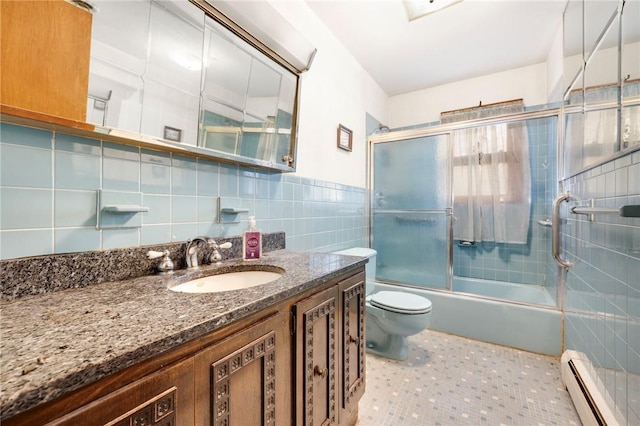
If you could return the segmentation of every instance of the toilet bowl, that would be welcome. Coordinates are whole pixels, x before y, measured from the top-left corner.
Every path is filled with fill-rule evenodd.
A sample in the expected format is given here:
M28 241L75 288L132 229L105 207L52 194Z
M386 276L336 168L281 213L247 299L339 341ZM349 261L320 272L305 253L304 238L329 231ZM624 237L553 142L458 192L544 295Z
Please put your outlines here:
M408 355L408 349L407 337L419 333L428 328L432 306L431 301L423 297L400 291L382 291L376 292L375 285L376 251L368 248L354 248L335 252L336 254L365 257L370 259L366 266L366 351L383 357L399 360L405 360Z

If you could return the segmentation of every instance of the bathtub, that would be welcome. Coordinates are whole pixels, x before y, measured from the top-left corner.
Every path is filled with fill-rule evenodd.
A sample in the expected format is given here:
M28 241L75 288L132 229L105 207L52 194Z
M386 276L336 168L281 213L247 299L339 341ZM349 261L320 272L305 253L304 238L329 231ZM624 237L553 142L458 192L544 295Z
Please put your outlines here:
M562 314L555 306L530 305L531 301L514 302L493 300L487 293L484 298L464 293L458 293L445 290L432 290L385 283L375 282L375 291L402 291L422 296L430 299L433 305L431 316L430 329L488 342L552 356L560 356L562 352ZM496 283L483 280L463 283L468 289L471 284L476 291L482 288L485 293L493 292L486 284L492 285ZM509 288L512 293L516 289Z
M453 291L463 293L467 293L487 297L501 299L523 303L552 306L556 304L546 287L537 285L521 284L514 284L506 282L454 276L453 279Z

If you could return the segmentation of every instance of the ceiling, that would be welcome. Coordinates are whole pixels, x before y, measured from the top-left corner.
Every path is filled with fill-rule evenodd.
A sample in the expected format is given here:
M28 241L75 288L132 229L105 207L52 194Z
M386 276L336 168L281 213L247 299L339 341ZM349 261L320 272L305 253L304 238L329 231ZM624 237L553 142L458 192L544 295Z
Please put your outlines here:
M389 96L395 95L516 68L545 62L561 23L566 0L466 0L430 15L409 22L402 0L306 0L307 4Z

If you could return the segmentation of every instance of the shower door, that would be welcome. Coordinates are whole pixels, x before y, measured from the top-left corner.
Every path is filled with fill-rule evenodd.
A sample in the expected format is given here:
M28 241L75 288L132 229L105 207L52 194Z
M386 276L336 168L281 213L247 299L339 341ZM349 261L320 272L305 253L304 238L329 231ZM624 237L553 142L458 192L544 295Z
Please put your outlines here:
M377 281L396 282L414 286L434 288L450 288L450 234L451 218L450 161L449 134L386 142L372 142L372 209L372 246L377 252L376 277Z

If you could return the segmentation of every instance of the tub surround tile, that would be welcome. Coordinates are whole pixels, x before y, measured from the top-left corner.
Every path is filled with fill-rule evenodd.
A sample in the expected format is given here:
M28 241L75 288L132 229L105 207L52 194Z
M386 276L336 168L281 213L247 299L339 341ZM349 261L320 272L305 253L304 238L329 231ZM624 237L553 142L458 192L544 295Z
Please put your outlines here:
M304 253L285 250L267 252L262 260L251 262L232 260L190 271L179 271L170 275L152 275L26 298L2 303L0 352L3 360L0 372L3 378L3 391L0 397L0 406L3 419L61 396L74 390L207 334L267 307L364 265L366 259L325 253ZM239 264L248 266L271 265L283 268L286 272L282 277L266 286L217 294L185 295L167 290L168 285L200 277L208 271L224 272ZM110 252L94 252L95 262L102 262L104 271L132 258L139 268L152 268L152 262L139 260L144 249L131 249L128 256L110 256ZM83 274L80 259L76 256L76 268L65 272ZM47 273L39 272L32 268L31 273L44 277ZM3 277L7 270L3 264ZM176 246L167 246L176 251ZM39 364L38 359L46 360Z

